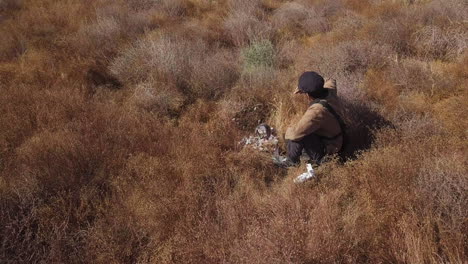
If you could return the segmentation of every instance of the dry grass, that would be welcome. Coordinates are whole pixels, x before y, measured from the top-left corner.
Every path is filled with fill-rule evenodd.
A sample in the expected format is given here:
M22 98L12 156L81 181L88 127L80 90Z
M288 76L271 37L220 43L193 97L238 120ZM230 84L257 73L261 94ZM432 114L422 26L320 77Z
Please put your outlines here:
M463 0L404 1L238 0L53 1L49 0L0 0L0 251L0 263L392 263L464 263L468 260L467 235L468 199L466 123L467 95L466 6ZM318 179L299 186L291 182L305 168L279 169L272 165L268 154L240 148L237 142L260 122L270 122L282 136L289 122L302 114L307 103L304 98L291 95L300 72L314 69L328 78L336 78L351 141L345 153L347 160L332 159L319 168Z

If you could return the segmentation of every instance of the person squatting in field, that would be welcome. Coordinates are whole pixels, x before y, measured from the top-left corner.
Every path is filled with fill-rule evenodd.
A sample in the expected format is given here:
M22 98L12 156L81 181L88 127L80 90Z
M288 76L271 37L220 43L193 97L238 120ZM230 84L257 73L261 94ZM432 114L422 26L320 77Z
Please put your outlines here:
M338 113L342 113L342 107L337 97L335 80L329 80L325 83L324 78L315 72L305 72L299 77L298 86L294 93L307 95L309 102L309 107L298 122L292 123L286 130L285 136L287 152L287 156L283 158L274 160L276 164L283 167L287 167L299 165L303 149L310 158L310 163L318 165L321 163L325 155L338 153L343 148L345 136L345 125Z

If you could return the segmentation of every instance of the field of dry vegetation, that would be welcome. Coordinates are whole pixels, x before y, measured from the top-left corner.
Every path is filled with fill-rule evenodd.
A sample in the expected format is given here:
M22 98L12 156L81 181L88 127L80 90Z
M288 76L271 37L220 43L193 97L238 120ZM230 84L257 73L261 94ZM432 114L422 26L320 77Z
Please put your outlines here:
M464 0L85 0L0 0L0 263L466 263L468 259L468 107L468 3ZM268 122L283 134L290 119L304 111L306 102L291 95L299 75L308 69L337 80L352 143L347 150L347 161L332 160L319 168L318 179L299 186L291 182L306 166L287 170L274 167L268 154L241 148L237 143L260 122Z

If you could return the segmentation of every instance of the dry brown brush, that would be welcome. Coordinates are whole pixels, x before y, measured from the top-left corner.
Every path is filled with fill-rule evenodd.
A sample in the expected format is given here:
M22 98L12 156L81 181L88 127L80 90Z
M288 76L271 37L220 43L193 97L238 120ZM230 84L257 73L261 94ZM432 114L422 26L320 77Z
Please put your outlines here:
M468 261L467 94L467 6L463 0L402 1L234 0L57 1L47 0L0 0L0 263L464 263ZM313 69L327 78L336 78L351 141L343 160L333 156L317 170L317 178L300 186L291 182L305 167L282 169L272 166L270 154L242 147L237 143L261 122L270 122L282 136L288 124L305 110L306 99L291 95L300 72Z

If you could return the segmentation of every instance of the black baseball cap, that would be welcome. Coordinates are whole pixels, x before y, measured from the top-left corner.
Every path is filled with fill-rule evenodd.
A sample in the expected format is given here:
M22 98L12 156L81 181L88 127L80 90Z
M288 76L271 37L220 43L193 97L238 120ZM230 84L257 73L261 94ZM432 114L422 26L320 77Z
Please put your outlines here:
M306 93L312 96L312 97L319 98L327 94L327 89L324 88L324 80L322 76L321 77L318 73L311 71L307 71L309 72L304 72L299 78L297 90L296 89L295 93Z

